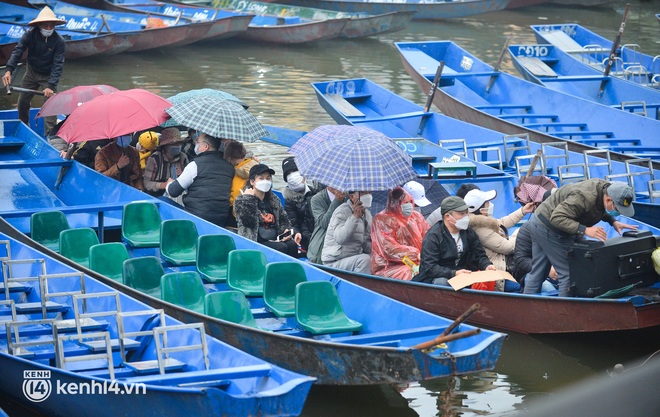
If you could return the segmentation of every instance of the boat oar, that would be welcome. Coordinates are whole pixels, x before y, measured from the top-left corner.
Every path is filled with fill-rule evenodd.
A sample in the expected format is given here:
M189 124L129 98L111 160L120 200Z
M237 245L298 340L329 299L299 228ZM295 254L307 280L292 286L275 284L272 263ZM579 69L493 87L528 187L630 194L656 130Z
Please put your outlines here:
M444 66L445 62L441 60L436 72L432 85L428 96L427 101L424 107L424 113L428 113L431 107L435 93L437 90L440 81ZM428 117L422 117L418 130L418 135L421 135L424 129L425 124Z
M620 44L621 40L625 27L629 11L630 5L631 4L627 3L624 12L621 24L616 38L612 45L612 48L610 52L604 72L604 78L601 82L598 94L598 98L601 98L604 92L604 89L606 84L615 58L616 58L617 50Z
M62 166L58 174L55 185L54 184L55 189L59 189L63 180L64 176L66 173L69 167L67 166ZM70 144L67 150L67 152L64 158L66 160L71 160L76 149L77 149L78 145L77 143L73 144Z
M511 36L509 36L506 40L504 45L502 49L498 60L494 68L494 72L499 73L499 69L503 61L505 55L507 51L509 45L511 41ZM489 93L490 90L497 76L498 75L492 75L490 78L486 88L486 93Z
M12 91L16 91L22 93L31 93L37 95L44 95L43 91L36 90L19 87L11 86L12 85L7 85L6 87L7 95L11 95Z
M475 303L444 330L441 335L432 340L413 346L413 349L427 349L427 348L451 341L479 334L480 330L479 328L463 332L452 334L450 334L454 329L470 317L474 313L480 309L480 303Z

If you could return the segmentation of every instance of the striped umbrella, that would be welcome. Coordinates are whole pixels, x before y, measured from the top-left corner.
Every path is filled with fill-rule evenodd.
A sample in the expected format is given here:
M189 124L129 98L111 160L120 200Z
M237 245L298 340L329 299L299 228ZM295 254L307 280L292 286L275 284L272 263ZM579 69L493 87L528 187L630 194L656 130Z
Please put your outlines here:
M356 126L336 125L323 125L305 135L291 147L290 152L295 155L298 168L305 178L317 181L342 191L360 190L367 191L389 190L417 177L412 165L411 157L385 135L371 129Z

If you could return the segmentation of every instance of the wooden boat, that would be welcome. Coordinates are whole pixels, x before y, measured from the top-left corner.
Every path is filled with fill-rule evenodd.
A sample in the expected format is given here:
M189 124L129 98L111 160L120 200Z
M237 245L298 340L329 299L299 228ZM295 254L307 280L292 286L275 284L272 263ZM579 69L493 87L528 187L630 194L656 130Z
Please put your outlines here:
M65 55L66 59L76 59L99 55L109 55L123 52L131 48L137 39L132 35L123 35L112 33L108 33L96 35L85 33L81 33L58 29L58 33L64 38L66 45L66 51ZM4 34L2 42L2 52L0 52L0 64L5 66L18 41L28 26L23 25L4 23L0 23L0 33ZM5 20L3 6L0 5L0 20Z
M161 308L183 322L204 322L208 334L256 356L294 371L304 370L307 375L317 376L319 384L364 385L413 381L493 368L505 336L497 332L482 331L478 335L447 343L446 349L434 347L429 351L422 351L420 346L446 331L451 321L400 303L339 279L308 264L293 262L302 267L308 281L332 282L346 315L362 324L362 330L352 334L348 332L317 335L302 330L295 317L279 318L265 308L264 298L248 297L257 324L265 330L214 318L169 303L97 274L90 270L85 272L100 279L105 283L156 308ZM0 201L0 215L22 232L30 232L29 224L32 213L53 210L64 211L71 228L90 227L97 228L103 236L118 235L124 205L137 200L145 200L157 204L159 218L164 221L174 219L190 220L195 226L199 235L231 235L237 249L257 249L265 256L267 263L289 261L293 259L208 223L177 208L114 181L83 166L60 159L57 152L24 125L15 121L4 121L3 158L0 168L6 169L0 184L9 197ZM158 247L129 249L132 256L161 255ZM165 263L166 271L195 271L195 266L176 266ZM61 166L69 166L60 187L56 189L55 184ZM222 291L227 290L227 283L205 283L208 289ZM477 330L470 326L461 325L458 330ZM11 192L20 189L20 193Z
M105 0L106 9L120 12L139 13L146 14L150 16L159 16L169 18L184 18L191 22L209 21L213 22L209 31L203 40L215 40L231 38L241 33L246 31L254 15L250 14L233 11L179 5L154 1L139 1Z
M239 416L294 416L300 413L314 379L286 370L250 355L207 335L201 322L187 325L124 294L0 232L0 251L2 259L3 279L0 298L0 368L0 394L27 408L46 415L86 416L115 416L127 413L146 416L177 416L184 412L192 415Z
M473 0L459 1L433 0L429 1L421 0L402 1L372 0L282 0L281 3L286 4L347 12L360 12L374 14L379 14L391 12L414 11L413 20L435 20L466 17L474 15L502 10L507 6L510 0Z
M660 89L650 89L633 82L612 76L604 77L603 72L575 59L559 48L552 45L509 45L508 50L514 66L525 79L531 82L545 86L553 90L558 91L615 108L639 114L654 119L660 119Z
M612 48L613 42L597 34L578 24L558 24L554 25L531 25L538 43L551 44L561 49L574 58L603 72ZM616 50L616 56L610 74L649 87L660 88L660 56L653 56L643 53L637 44L625 44Z
M464 289L455 292L451 287L397 280L321 267L345 279L385 295L439 315L456 317L469 305L478 301L484 310L472 316L473 322L480 325L531 334L600 332L660 327L660 301L658 297L641 302L644 297L639 295L615 300L584 298L563 298L547 295L529 295ZM464 138L475 155L483 153L485 149L502 146L502 134L465 123L437 113L425 113L422 108L365 79L313 83L320 105L339 123L365 126L379 131L395 139L413 158L413 166L421 176L427 176L431 169L429 164L450 156L452 152L425 139L444 140L451 138ZM473 160L475 167L475 178L468 178L449 173L440 176L441 183L451 195L465 181L477 183L482 190L497 190L498 197L494 217L507 215L520 207L515 201L513 190L518 181L517 177ZM660 229L626 217L624 222L638 224L641 229L649 230L655 235L660 235ZM552 154L552 147L545 149L547 162L562 154ZM609 225L603 224L611 238L618 235ZM346 115L350 107L364 116ZM420 133L420 124L423 114L428 114ZM571 317L565 320L548 320L548 317ZM643 290L653 292L658 288ZM660 288L660 281L654 285ZM499 172L494 176L492 170ZM336 95L344 99L343 103Z
M534 84L509 74L497 71L454 43L447 41L428 42L402 42L396 44L406 70L413 78L423 92L429 91L440 61L445 62L440 86L432 102L447 115L494 130L510 134L528 134L530 139L537 142L554 142L565 139L569 149L581 153L596 146L610 150L612 159L624 162L631 159L631 154L620 153L633 149L634 155L641 156L650 151L653 159L657 158L656 132L660 130L660 121L611 108ZM654 161L652 165L656 169L660 168L660 164Z

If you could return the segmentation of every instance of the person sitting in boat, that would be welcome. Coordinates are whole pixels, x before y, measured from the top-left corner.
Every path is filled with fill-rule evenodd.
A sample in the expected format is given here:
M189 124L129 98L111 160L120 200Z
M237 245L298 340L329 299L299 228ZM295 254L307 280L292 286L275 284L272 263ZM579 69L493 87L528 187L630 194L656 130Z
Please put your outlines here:
M257 164L250 169L249 180L246 184L242 193L234 200L234 211L237 222L239 235L294 257L298 257L298 247L293 239L291 223L279 199L272 191L272 177L276 172L264 164Z
M328 186L323 190L314 195L310 201L311 212L314 219L314 228L312 233L307 251L307 259L313 263L322 264L322 253L328 226L334 211L346 201L346 193Z
M245 187L249 176L249 172L251 168L259 163L258 160L249 156L247 150L241 142L232 140L225 146L224 159L228 161L235 168L235 174L233 178L230 196L230 215L227 222L227 227L237 227L236 219L233 213L233 205L236 198Z
M455 195L460 198L464 199L468 192L475 189L479 189L477 185L472 183L462 183L456 191ZM441 221L443 217L441 207L432 212L426 219L430 227L433 227L437 222Z
M309 247L309 243L315 226L315 221L311 209L311 198L321 189L320 185L313 181L307 181L300 173L293 157L288 157L282 161L283 178L287 185L283 191L283 195L285 202L285 209L293 227L294 231L294 241L301 247L301 251L306 253Z
M414 210L414 198L401 187L397 187L389 192L385 209L373 217L371 229L372 246L371 259L371 274L408 281L417 273L420 260L420 255L423 239L427 232L428 226L422 214Z
M234 172L234 168L224 159L219 151L220 139L203 133L197 137L195 148L196 157L184 169L177 179L169 178L165 191L170 197L175 199L187 191L183 197L183 202L187 211L203 219L222 227L226 224L229 213L229 199Z
M451 196L442 200L440 208L443 216L442 220L436 223L427 233L422 242L419 273L413 277L413 281L431 283L439 285L448 285L448 280L459 274L482 270L497 270L488 257L475 231L468 228L470 220L468 213L468 206L463 199L457 196Z
M367 274L371 274L371 238L370 233L372 218L370 211L372 200L372 195L370 191L349 191L348 200L335 210L330 220L324 242L322 253L322 264L335 268Z
M140 134L138 138L138 142L136 146L140 156L140 166L143 171L146 169L147 161L149 157L156 149L159 145L159 137L157 133L153 131L147 131Z
M147 159L144 174L144 188L147 193L154 196L159 197L164 195L169 179L176 179L182 175L183 171L189 162L187 156L181 151L184 140L181 136L179 129L175 127L169 127L162 130L158 146ZM153 132L145 132L140 137L141 141L146 134Z
M111 142L100 150L96 155L94 165L95 170L107 176L129 185L140 190L143 190L143 178L142 171L139 164L139 155L137 149L131 145L132 139L132 135L128 134L116 138Z
M415 211L423 214L421 208L430 206L432 204L430 200L426 197L426 191L423 184L416 181L410 181L405 183L402 188L413 198L414 208Z

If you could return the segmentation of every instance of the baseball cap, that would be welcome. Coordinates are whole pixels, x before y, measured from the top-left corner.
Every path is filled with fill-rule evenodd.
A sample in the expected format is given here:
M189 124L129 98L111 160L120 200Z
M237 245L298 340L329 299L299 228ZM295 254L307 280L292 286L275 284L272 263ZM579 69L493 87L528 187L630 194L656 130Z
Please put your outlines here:
M403 189L409 193L413 198L417 206L422 207L426 207L432 203L425 197L425 189L423 185L418 182L414 181L410 181L403 185Z
M271 176L275 174L274 170L269 168L266 164L259 164L252 166L249 172L249 178L253 178L260 174L265 173L263 172L268 172L272 175Z
M468 206L462 198L455 196L450 196L442 200L440 208L441 208L441 214L443 215L451 211L463 211L468 210Z
M472 213L478 210L485 202L493 200L497 196L497 192L495 190L485 191L475 189L468 192L465 197L464 200L468 207L468 211Z
M634 209L632 204L634 196L633 190L628 184L621 182L612 182L606 190L607 195L611 197L617 210L617 211L628 218L634 216Z

